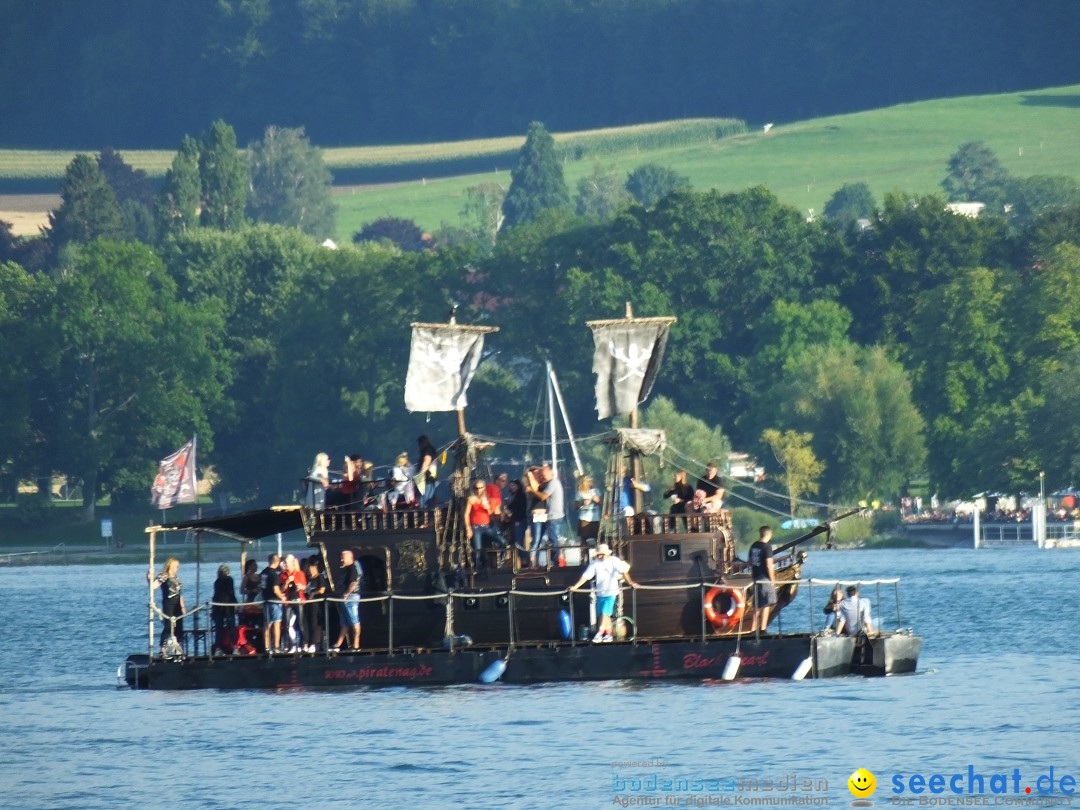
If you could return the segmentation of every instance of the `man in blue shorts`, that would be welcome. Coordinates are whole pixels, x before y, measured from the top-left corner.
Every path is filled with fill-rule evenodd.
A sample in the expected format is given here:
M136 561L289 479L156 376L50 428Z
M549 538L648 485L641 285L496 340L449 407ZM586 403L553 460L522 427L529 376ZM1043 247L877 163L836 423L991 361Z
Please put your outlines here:
M596 556L589 564L576 584L569 589L574 593L588 580L595 578L596 582L595 586L597 597L597 611L599 615L599 626L597 634L592 638L593 643L613 642L613 616L616 598L620 592L620 578L624 579L633 588L639 588L638 584L629 575L630 565L613 554L607 543L600 543L596 549Z
M343 550L341 554L341 590L343 601L340 605L341 628L337 641L330 651L337 652L342 647L348 634L351 648L358 651L360 644L361 623L359 614L361 569L351 550Z
M278 652L280 647L281 630L283 615L283 604L285 597L280 588L280 568L281 558L277 553L271 553L268 559L268 566L260 573L260 585L264 602L264 649L269 653Z

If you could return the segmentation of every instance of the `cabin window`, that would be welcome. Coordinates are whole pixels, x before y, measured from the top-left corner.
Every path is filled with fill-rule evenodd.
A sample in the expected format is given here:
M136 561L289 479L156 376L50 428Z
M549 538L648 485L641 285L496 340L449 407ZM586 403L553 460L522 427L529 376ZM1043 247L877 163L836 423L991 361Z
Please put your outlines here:
M677 562L681 561L681 543L666 543L661 546L662 562Z

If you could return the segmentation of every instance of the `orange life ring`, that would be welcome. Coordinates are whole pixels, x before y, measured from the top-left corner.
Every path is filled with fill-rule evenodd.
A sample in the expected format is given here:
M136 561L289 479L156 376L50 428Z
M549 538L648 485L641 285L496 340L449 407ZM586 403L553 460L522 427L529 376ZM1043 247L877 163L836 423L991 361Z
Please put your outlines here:
M705 616L712 625L719 629L731 629L737 627L743 617L745 610L745 597L742 590L724 586L714 586L706 594L704 602ZM719 611L715 603L717 598L723 595L729 596L730 606L726 612Z

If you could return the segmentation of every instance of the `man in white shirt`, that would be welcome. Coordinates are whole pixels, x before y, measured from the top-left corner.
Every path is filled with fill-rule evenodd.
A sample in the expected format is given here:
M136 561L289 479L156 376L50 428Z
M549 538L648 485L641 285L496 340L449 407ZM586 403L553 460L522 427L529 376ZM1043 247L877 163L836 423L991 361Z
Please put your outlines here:
M847 596L840 603L836 612L837 617L836 630L837 635L855 636L861 633L871 633L873 629L869 600L860 597L857 586L853 585L847 587Z
M597 597L597 611L600 616L598 632L592 639L593 643L613 642L613 623L612 619L616 598L620 592L620 579L624 579L633 588L639 588L638 584L629 575L630 565L613 554L607 543L600 543L596 550L596 557L589 563L578 582L569 589L575 593L586 582L594 578Z

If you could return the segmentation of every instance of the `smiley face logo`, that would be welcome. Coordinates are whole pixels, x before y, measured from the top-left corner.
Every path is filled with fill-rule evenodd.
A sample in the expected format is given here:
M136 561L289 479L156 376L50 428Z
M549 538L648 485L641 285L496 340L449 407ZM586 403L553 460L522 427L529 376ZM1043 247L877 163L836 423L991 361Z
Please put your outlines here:
M872 795L876 789L876 780L873 774L864 768L860 768L851 774L847 782L848 788L852 795L858 798L866 798Z

